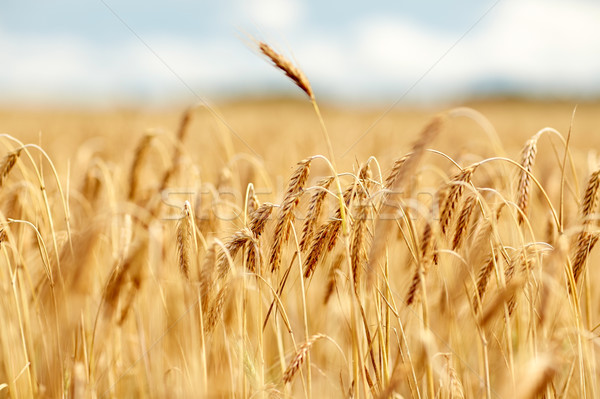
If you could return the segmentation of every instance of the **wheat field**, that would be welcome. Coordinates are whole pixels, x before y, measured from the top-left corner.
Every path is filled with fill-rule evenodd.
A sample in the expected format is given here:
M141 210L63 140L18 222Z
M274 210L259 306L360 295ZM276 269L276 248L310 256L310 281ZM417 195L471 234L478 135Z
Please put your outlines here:
M0 167L0 289L0 397L122 398L126 397L321 398L567 398L598 397L600 292L593 283L600 278L594 246L598 239L600 103L576 103L507 100L479 101L446 108L401 108L388 111L379 107L337 107L318 104L308 80L285 58L276 63L309 99L271 99L153 110L3 109L0 113L2 160ZM262 50L272 60L280 55Z

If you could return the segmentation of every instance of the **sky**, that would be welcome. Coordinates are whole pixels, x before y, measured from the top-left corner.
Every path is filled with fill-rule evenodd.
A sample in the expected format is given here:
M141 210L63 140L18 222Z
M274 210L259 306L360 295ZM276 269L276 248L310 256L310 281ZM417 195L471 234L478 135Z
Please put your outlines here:
M492 0L422 1L392 0L355 1L279 0L226 0L220 1L160 0L4 0L0 6L0 104L108 105L118 103L167 104L172 101L190 103L202 99L218 99L243 95L285 94L301 96L299 90L257 53L255 40L265 41L294 61L307 75L318 98L344 102L420 102L489 95L529 95L543 98L600 97L600 2L593 0Z

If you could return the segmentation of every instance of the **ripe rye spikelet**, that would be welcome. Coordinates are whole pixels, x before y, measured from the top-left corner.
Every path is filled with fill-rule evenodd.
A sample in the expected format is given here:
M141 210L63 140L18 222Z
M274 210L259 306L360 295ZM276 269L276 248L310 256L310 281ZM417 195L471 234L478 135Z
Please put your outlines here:
M479 305L487 288L489 278L491 274L498 259L497 255L489 257L480 270L477 277L476 286L476 294L473 298L473 305L475 312L479 312Z
M316 341L327 336L321 334L316 334L311 337L299 347L293 359L290 363L285 371L283 376L283 380L284 384L290 383L295 375L298 371L302 365L304 361L307 356L308 352Z
M316 185L317 188L311 197L306 215L306 220L303 226L302 235L300 243L300 249L304 252L307 248L313 237L315 228L321 213L322 208L328 193L327 191L334 179L334 177L327 177L318 181Z
M328 282L324 298L323 304L327 304L336 287L336 276L338 271L341 270L344 258L344 254L339 253L335 258L330 269L329 273Z
M246 266L248 270L252 273L263 274L263 260L256 241L254 240L250 240L247 249Z
M386 179L384 185L385 188L389 189L394 186L397 179L400 174L400 172L404 165L407 160L411 154L407 154L400 158L395 161L393 165L392 169Z
M135 152L132 164L130 171L129 180L129 188L128 199L131 201L135 200L139 184L140 173L145 159L150 148L150 145L155 135L151 133L148 133L143 136L138 145Z
M477 196L473 194L468 196L463 203L461 211L458 218L454 236L452 248L454 251L458 250L461 246L467 233L468 228L470 219L474 209L477 204Z
M196 244L193 242L194 232L194 224L192 211L190 203L187 200L184 204L182 215L178 222L177 229L177 243L178 261L181 272L185 278L189 280L189 275L192 262L192 254L194 250L193 247Z
M331 225L332 221L331 221L320 226L314 238L307 257L306 256L305 262L304 277L309 278L314 271L322 255L327 247L330 240L329 236L332 230Z
M441 116L435 118L426 126L413 146L412 150L398 167L398 170L394 177L389 179L389 185L387 188L390 192L382 203L379 212L380 216L377 220L374 233L373 244L370 249L366 280L369 286L372 284L376 266L386 247L386 241L390 230L395 224L393 219L393 215L397 215L398 208L395 200L399 199L400 191L409 183L409 179L415 172L425 152L426 148L438 135L441 130L445 118Z
M591 221L591 217L595 212L597 206L598 200L598 190L600 186L600 168L590 175L586 188L582 202L581 207L581 213L583 221L584 226L588 226Z
M82 194L91 205L95 204L100 194L102 186L101 174L98 167L94 164L91 164L88 168L85 174L81 190Z
M306 278L309 278L325 253L331 252L334 248L342 226L341 213L340 207L338 206L335 212L334 217L320 226L311 244L309 253L305 260L305 265L304 274ZM345 206L348 207L355 192L354 187L354 183L345 189L343 195Z
M448 227L453 216L456 205L460 200L465 188L465 184L469 184L476 167L475 166L471 166L464 169L455 176L449 183L450 188L447 196L440 216L440 227L443 234L446 234Z
M419 264L418 264L406 297L406 303L408 307L413 303L418 296L421 285L421 273L426 277L432 257L433 241L433 232L432 225L429 221L425 224L420 242L420 255Z
M356 287L358 287L359 279L366 256L365 249L365 245L367 230L367 224L372 206L369 200L369 184L370 172L368 163L362 166L359 172L358 178L359 178L354 194L357 203L354 207L353 218L354 222L352 226L351 237L351 260L354 280Z
M359 204L356 207L356 211L354 217L354 221L351 233L351 246L350 250L351 256L352 270L355 287L357 291L360 284L360 279L362 272L363 266L366 261L366 255L365 244L367 232L367 221L369 218L371 204L368 201L365 193L360 190L358 197Z
M279 268L281 260L281 253L284 245L288 240L291 228L291 224L294 220L294 216L293 212L295 209L303 192L303 189L308 177L310 167L311 159L309 158L299 162L298 165L289 182L278 217L274 233L274 239L271 251L270 259L271 271L275 271Z
M531 267L529 259L525 249L520 250L512 256L510 261L505 270L505 282L507 286L513 279L518 266L521 266L521 270L526 271ZM507 304L508 314L512 315L516 306L516 296L514 293L508 298Z
M260 204L260 202L257 197L255 193L255 191L252 185L249 185L248 195L247 206L247 215L250 216L259 208Z
M11 171L15 165L21 153L22 149L19 149L12 151L7 154L2 161L0 165L0 187L2 187L8 176Z
M223 312L225 301L229 295L230 287L229 282L225 282L215 296L213 300L209 303L204 325L205 327L205 331L208 333L212 332L218 323L219 319Z
M327 247L327 251L331 252L334 248L340 233L342 225L342 213L339 205L335 212L333 219L328 222L331 230L329 235L329 239ZM347 187L343 194L344 202L346 208L349 208L351 202L356 196L358 191L354 184Z
M585 269L586 261L589 255L593 248L596 244L599 238L598 234L595 234L583 231L578 234L575 249L575 253L572 260L573 274L574 278L576 284L583 273Z
M298 68L290 61L285 57L271 48L269 45L263 42L258 43L261 52L271 60L276 67L284 72L298 87L304 91L311 100L314 100L314 94L309 81L302 71Z
M531 181L530 175L534 166L537 150L537 140L539 136L537 134L527 141L522 151L520 165L524 168L520 170L519 177L518 187L517 191L518 195L517 201L517 205L520 211L518 215L518 223L522 224L527 211Z
M250 219L248 223L248 227L252 232L256 238L260 237L265 227L271 213L273 209L273 204L267 203L261 205L250 215Z
M243 228L236 232L225 241L225 249L231 259L234 259L238 252L247 244L255 246L256 244L251 230L247 228ZM221 253L218 260L219 278L222 279L228 274L230 265L229 264L229 260L225 253Z
M215 286L215 282L217 269L217 254L218 244L214 241L209 247L206 253L203 261L202 268L200 271L199 276L200 298L202 307L202 311L206 314L208 310L210 302L212 298Z
M164 172L159 188L159 191L162 192L168 185L172 177L176 174L180 167L181 148L186 138L192 115L193 107L189 107L184 113L181 118L180 123L177 134L177 139L178 145L175 146L172 156L171 167Z
M145 257L147 246L145 243L139 243L136 247L121 264L116 267L111 274L104 290L103 296L104 310L104 316L111 317L117 306L117 303L126 281L127 276L131 276L132 282L134 279L134 275L138 274L139 268L139 261Z
M464 391L463 386L456 370L452 365L452 356L450 353L442 354L445 361L444 373L443 378L443 383L439 390L442 392L447 389L447 395L442 395L442 397L448 397L454 399L464 399Z

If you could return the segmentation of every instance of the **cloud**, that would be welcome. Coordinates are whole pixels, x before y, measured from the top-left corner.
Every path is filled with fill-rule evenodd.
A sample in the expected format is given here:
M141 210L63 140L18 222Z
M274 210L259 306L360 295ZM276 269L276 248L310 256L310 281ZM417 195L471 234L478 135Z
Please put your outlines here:
M296 0L253 0L245 5L250 14L243 16L245 20L273 29L281 29L286 46L277 48L297 61L311 81L317 95L343 99L397 99L424 76L407 98L445 98L474 91L504 89L535 93L600 94L600 23L600 4L591 1L527 0L504 0L447 53L464 31L442 30L421 20L399 15L376 13L360 17L344 27L312 25L306 30L307 12ZM251 50L234 34L229 37L182 36L158 30L151 33L140 32L144 39L168 66L163 63L132 35L121 41L101 42L72 34L17 34L0 30L0 53L3 57L0 100L62 102L72 99L91 102L124 99L165 102L177 94L190 101L197 100L188 88L204 97L255 89L265 92L269 87L294 91L295 87Z
M240 0L239 7L242 11L242 15L239 16L242 23L249 23L260 29L265 29L268 31L285 32L297 27L301 23L305 13L305 10L302 2L298 0Z
M467 35L454 46L463 32L450 33L395 16L380 16L364 19L356 29L356 63L364 63L363 69L372 75L361 78L374 82L377 87L387 84L397 85L399 92L413 84L425 74L422 82L415 88L415 92L426 91L433 97L446 91L474 90L482 82L503 82L512 89L519 86L525 91L529 89L549 92L569 91L582 93L600 90L600 53L594 50L600 48L600 4L584 1L527 0L517 1L506 0L502 2ZM448 55L441 56L453 46Z

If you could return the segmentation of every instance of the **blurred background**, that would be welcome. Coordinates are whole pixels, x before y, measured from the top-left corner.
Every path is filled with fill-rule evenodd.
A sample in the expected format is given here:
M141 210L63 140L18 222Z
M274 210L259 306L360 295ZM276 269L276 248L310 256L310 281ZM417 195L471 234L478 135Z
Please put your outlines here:
M299 91L257 53L252 39L263 40L298 63L309 78L319 100L331 102L388 104L393 103L426 104L487 97L532 97L536 99L596 99L600 94L600 2L589 0L557 0L429 1L415 2L391 0L359 1L274 0L174 1L144 0L45 1L22 0L2 2L0 15L0 105L112 106L116 104L151 106L195 103L200 98L219 100L252 96L302 96Z

